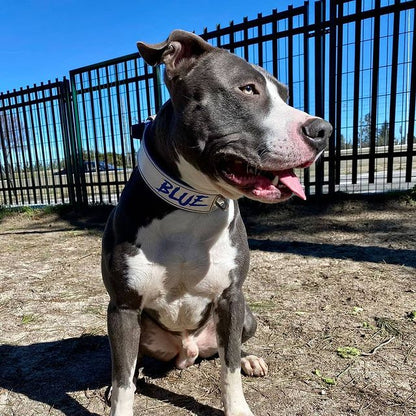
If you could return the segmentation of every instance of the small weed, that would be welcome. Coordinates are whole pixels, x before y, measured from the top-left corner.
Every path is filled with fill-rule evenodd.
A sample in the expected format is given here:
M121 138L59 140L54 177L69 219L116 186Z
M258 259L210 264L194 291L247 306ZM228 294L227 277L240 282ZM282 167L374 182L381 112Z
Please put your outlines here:
M361 351L358 349L354 347L340 347L336 350L338 355L343 358L351 358L362 355L361 354Z
M356 315L362 312L363 312L363 308L358 306L354 306L352 312L353 315Z
M366 329L374 330L376 329L375 326L372 325L368 322L364 321L363 323L362 321L362 327Z
M22 316L21 321L23 325L26 325L32 323L36 321L36 316L32 314L26 314Z
M335 378L325 377L323 376L321 371L319 369L315 369L313 373L322 380L325 384L330 385L336 385L336 380Z

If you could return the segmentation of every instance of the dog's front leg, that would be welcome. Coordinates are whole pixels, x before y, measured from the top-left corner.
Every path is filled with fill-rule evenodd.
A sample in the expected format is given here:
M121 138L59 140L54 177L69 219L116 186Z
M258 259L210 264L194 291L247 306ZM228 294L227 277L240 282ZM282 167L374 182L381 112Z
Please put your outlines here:
M216 325L217 331L218 349L221 362L221 391L225 414L227 416L254 416L245 399L242 387L241 372L241 350L242 334L244 322L245 308L244 298L240 288L230 287L224 291L217 303L216 312Z
M119 308L110 302L108 309L108 332L110 341L112 357L112 381L111 404L111 411L110 416L133 416L133 407L134 395L136 388L134 381L134 375L139 348L140 336L140 318L138 310L125 309Z

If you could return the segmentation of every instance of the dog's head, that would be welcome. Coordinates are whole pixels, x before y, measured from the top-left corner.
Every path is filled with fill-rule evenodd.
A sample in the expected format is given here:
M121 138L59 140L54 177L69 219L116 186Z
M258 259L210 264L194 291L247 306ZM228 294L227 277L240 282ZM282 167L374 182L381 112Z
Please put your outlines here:
M287 105L288 89L262 68L251 64L225 50L214 47L195 34L175 29L165 42L154 45L138 42L138 48L143 58L149 65L165 64L165 82L170 94L175 120L175 135L182 138L173 144L178 155L178 167L183 179L192 186L220 193L235 200L243 195L259 201L273 203L288 199L293 193L305 199L302 187L292 169L309 167L322 153L333 130L329 123Z

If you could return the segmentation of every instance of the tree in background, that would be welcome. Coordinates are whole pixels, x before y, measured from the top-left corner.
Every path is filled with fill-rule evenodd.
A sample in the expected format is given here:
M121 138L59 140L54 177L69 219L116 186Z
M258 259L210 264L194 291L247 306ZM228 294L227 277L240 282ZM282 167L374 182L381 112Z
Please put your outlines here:
M384 121L379 129L377 129L376 136L376 146L387 146L389 143L389 123L386 121Z
M359 147L363 148L370 146L371 128L372 128L371 114L369 113L364 116L364 118L361 122L359 130ZM389 142L389 134L390 132L389 123L386 119L376 131L375 136L375 146L388 146ZM393 143L398 144L396 138Z
M364 118L361 122L359 127L358 138L358 143L359 147L363 148L368 147L370 146L370 142L371 122L371 114L369 113L364 116Z

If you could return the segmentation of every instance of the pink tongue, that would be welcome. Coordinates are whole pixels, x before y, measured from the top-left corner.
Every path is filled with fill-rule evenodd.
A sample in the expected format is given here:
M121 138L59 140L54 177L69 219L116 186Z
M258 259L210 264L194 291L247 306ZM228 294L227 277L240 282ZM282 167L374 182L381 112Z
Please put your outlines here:
M280 182L288 188L296 195L301 198L301 199L306 200L306 196L303 189L301 184L298 178L293 171L294 170L287 170L285 171L279 172L279 182Z

